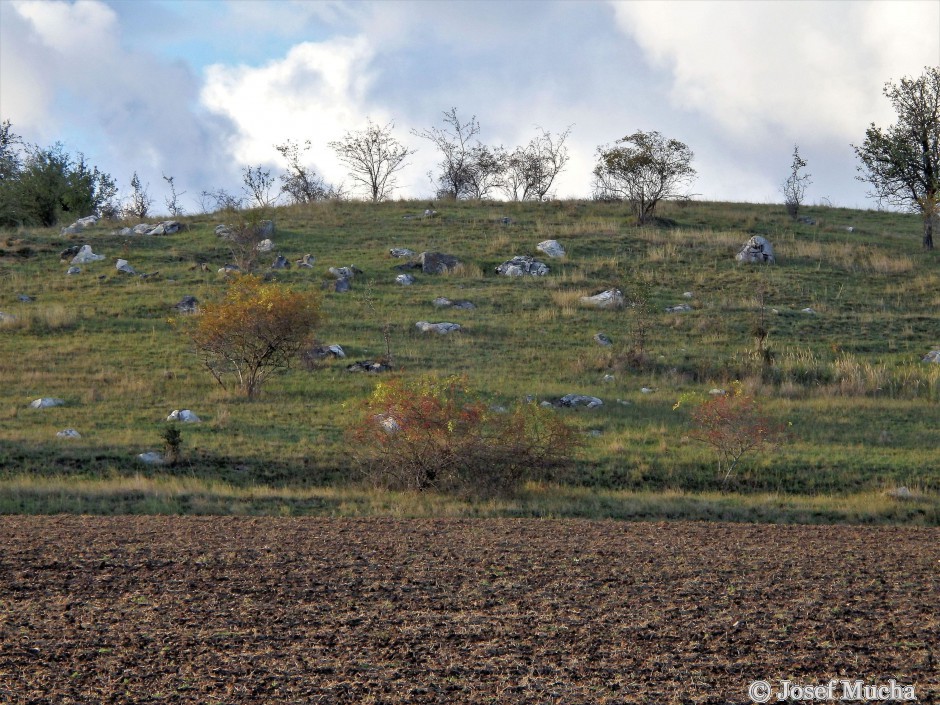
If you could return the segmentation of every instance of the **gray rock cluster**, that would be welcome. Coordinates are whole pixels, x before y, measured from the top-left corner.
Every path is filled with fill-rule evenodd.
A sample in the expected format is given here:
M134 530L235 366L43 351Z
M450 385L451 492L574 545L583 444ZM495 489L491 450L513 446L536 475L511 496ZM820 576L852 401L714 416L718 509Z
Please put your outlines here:
M77 220L69 226L62 228L60 235L74 235L79 234L84 231L85 228L95 225L99 220L98 216L92 215Z
M446 322L432 323L425 321L420 321L416 323L416 328L422 332L433 332L442 335L461 330L461 326L456 323Z
M542 403L543 406L548 406L572 408L576 407L595 408L603 405L603 401L599 398L588 395L568 394L559 398L549 399Z
M154 236L174 234L181 231L184 225L177 221L168 220L157 223L141 223L133 227L127 227L120 230L115 234L123 236L140 235L150 235Z
M432 303L437 308L450 308L470 310L475 309L475 305L471 302L467 300L451 300L445 297L439 297L434 299Z
M517 256L499 265L495 269L496 273L506 276L546 276L550 271L548 266L530 256Z

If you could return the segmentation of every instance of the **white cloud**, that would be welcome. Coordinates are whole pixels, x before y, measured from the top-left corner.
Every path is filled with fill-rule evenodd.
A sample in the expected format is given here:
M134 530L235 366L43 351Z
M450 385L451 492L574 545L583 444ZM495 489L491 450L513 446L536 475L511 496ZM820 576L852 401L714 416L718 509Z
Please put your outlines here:
M655 66L670 73L672 104L703 113L734 134L735 139L757 143L781 133L810 141L858 139L867 122L891 119L890 109L879 93L884 81L904 75L919 75L924 65L935 64L940 54L940 35L927 29L940 27L940 4L929 2L787 2L627 2L614 5L619 26L641 46Z
M207 68L200 100L206 108L229 119L238 128L230 146L232 156L241 164L274 164L281 160L273 146L290 139L301 144L308 139L313 143L309 159L330 182L344 181L344 173L326 142L341 138L345 130L355 130L365 125L367 116L378 122L386 120L384 111L368 108L365 95L370 84L369 63L373 55L364 38L338 38L319 43L307 42L295 45L283 59L271 61L262 67L213 65Z

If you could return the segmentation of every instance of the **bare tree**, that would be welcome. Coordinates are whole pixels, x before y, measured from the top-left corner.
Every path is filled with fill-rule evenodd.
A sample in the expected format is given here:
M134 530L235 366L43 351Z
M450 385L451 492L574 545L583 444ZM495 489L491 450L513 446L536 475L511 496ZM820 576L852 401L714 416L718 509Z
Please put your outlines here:
M179 197L187 192L177 193L175 187L175 177L168 177L164 174L162 178L167 183L171 193L165 197L165 203L171 216L178 217L182 216L186 213L179 203Z
M569 161L568 151L565 143L571 131L570 125L565 131L555 136L539 127L540 132L525 147L517 147L508 158L504 181L504 189L510 199L518 201L534 200L541 201L548 197L554 181Z
M471 141L480 133L480 124L474 115L466 122L461 122L456 107L443 114L444 128L433 127L422 131L411 130L415 136L431 141L440 152L442 159L439 166L439 173L436 178L439 197L466 198L472 189L471 183L472 179L471 172L473 158ZM433 181L434 177L429 174Z
M923 244L924 249L933 249L933 228L940 215L940 114L940 67L926 67L923 75L915 79L902 78L899 85L889 82L884 86L883 93L891 102L898 116L898 122L884 130L872 124L868 127L863 145L853 147L860 162L858 179L871 184L873 190L869 195L877 198L879 202L921 213L924 221Z
M283 145L275 145L275 148L287 162L287 172L281 175L280 179L282 183L281 192L287 194L292 203L308 203L325 200L338 199L344 196L342 188L327 184L321 176L313 169L304 164L303 156L311 147L311 142L307 139L302 147L292 140L288 140Z
M807 165L806 161L801 158L798 151L798 146L794 145L793 160L791 167L791 174L782 186L786 211L791 218L795 220L802 205L806 189L811 182L809 174L800 173Z
M391 122L383 126L375 124L370 119L366 128L356 132L347 132L342 140L329 142L329 146L335 151L338 157L350 169L349 174L352 179L365 187L372 201L377 202L387 199L396 186L395 174L405 166L406 159L414 153L398 141L392 133L394 126Z
M243 199L230 193L222 188L212 191L205 191L201 192L201 205L202 211L206 213L223 211L228 212L234 212L240 210L243 205Z
M683 196L685 187L694 179L696 172L691 166L693 154L687 145L677 140L664 138L658 131L638 132L617 141L616 146L598 147L598 162L594 170L594 196L599 199L625 200L629 202L639 225L650 219L657 203L663 199Z
M275 182L270 170L264 169L260 166L253 167L248 166L243 169L243 190L256 206L262 208L268 208L276 202L278 194L272 196L271 192Z

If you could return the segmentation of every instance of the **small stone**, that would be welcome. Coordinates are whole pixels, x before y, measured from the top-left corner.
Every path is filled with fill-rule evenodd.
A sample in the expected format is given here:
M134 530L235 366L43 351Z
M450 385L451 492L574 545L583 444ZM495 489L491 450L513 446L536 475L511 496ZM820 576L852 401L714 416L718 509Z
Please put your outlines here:
M66 439L77 439L82 437L74 428L68 428L57 432L56 437Z
M283 255L278 255L272 264L270 268L275 270L284 269L289 269L291 266L290 262Z
M400 258L413 257L415 254L415 252L407 248L391 248L389 251L390 255L395 258Z
M610 289L591 296L586 296L579 298L582 304L601 309L615 309L622 308L625 304L625 298L619 289Z
M116 263L116 267L117 271L127 274L138 274L129 264L127 260L123 259L118 259Z
M810 307L809 307L802 309L801 312L802 313L810 315L816 315L816 312Z
M81 269L79 267L75 266L70 266L66 273L68 275L76 275L80 273L81 273Z
M315 262L315 258L309 253L304 255L302 259L296 261L296 265L300 268L312 268Z
M927 353L923 359L922 357L922 362L933 363L940 363L940 349L936 350L933 350Z
M901 486L887 492L888 495L894 498L901 500L907 500L915 498L913 494L907 486Z
M137 459L145 464L158 465L163 465L165 462L164 458L160 453L151 451L152 452L147 452L137 455Z
M566 253L562 245L556 240L546 240L536 245L536 249L541 252L552 258L557 258L564 257Z
M415 277L409 274L401 274L395 277L395 282L403 286L409 286L415 283Z
M607 383L611 383L615 381L615 376L611 374L605 374L602 379L602 382Z
M77 254L71 259L71 264L75 265L84 264L105 259L105 255L96 254L93 252L91 246L86 244L82 246Z
M65 404L65 400L58 398L52 398L44 397L35 400L29 404L31 408L47 408L61 406Z
M644 394L650 394L654 392L655 390L654 388L644 387L642 387L640 391Z
M686 303L682 303L674 306L666 307L665 311L668 313L678 313L692 311L692 306Z
M34 301L35 300L31 297L27 295L23 294L19 294L17 297L18 301L22 302L23 303L29 303Z
M198 302L197 298L191 295L185 295L173 308L182 313L196 313L198 306Z
M434 332L442 335L461 330L461 326L456 323L446 322L432 323L425 321L420 321L416 323L416 328L423 332Z
M712 388L709 392L710 395L715 396L722 396L727 394L726 390L721 388Z
M200 423L201 420L195 413L188 409L184 409L182 410L173 410L168 416L166 420L168 422L180 421L186 423Z
M685 298L690 299L694 297L693 292L689 291L686 291L681 295Z
M499 265L495 269L496 273L506 276L521 276L525 275L534 276L546 276L550 271L547 265L529 256L517 256Z
M612 341L605 333L599 332L593 336L594 341L603 346L609 346L613 344Z
M274 244L269 238L265 238L259 242L256 246L256 250L260 253L266 253L271 252L274 248Z

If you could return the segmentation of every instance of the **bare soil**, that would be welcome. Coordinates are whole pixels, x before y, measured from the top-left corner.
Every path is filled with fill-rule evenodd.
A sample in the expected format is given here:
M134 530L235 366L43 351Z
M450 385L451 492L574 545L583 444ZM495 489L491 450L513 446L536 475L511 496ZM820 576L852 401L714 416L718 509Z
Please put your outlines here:
M940 703L940 529L519 520L364 520L155 517L62 517L0 517L0 703L63 705L84 703L748 703L748 683L759 679L813 685L840 679L913 684L919 703Z

